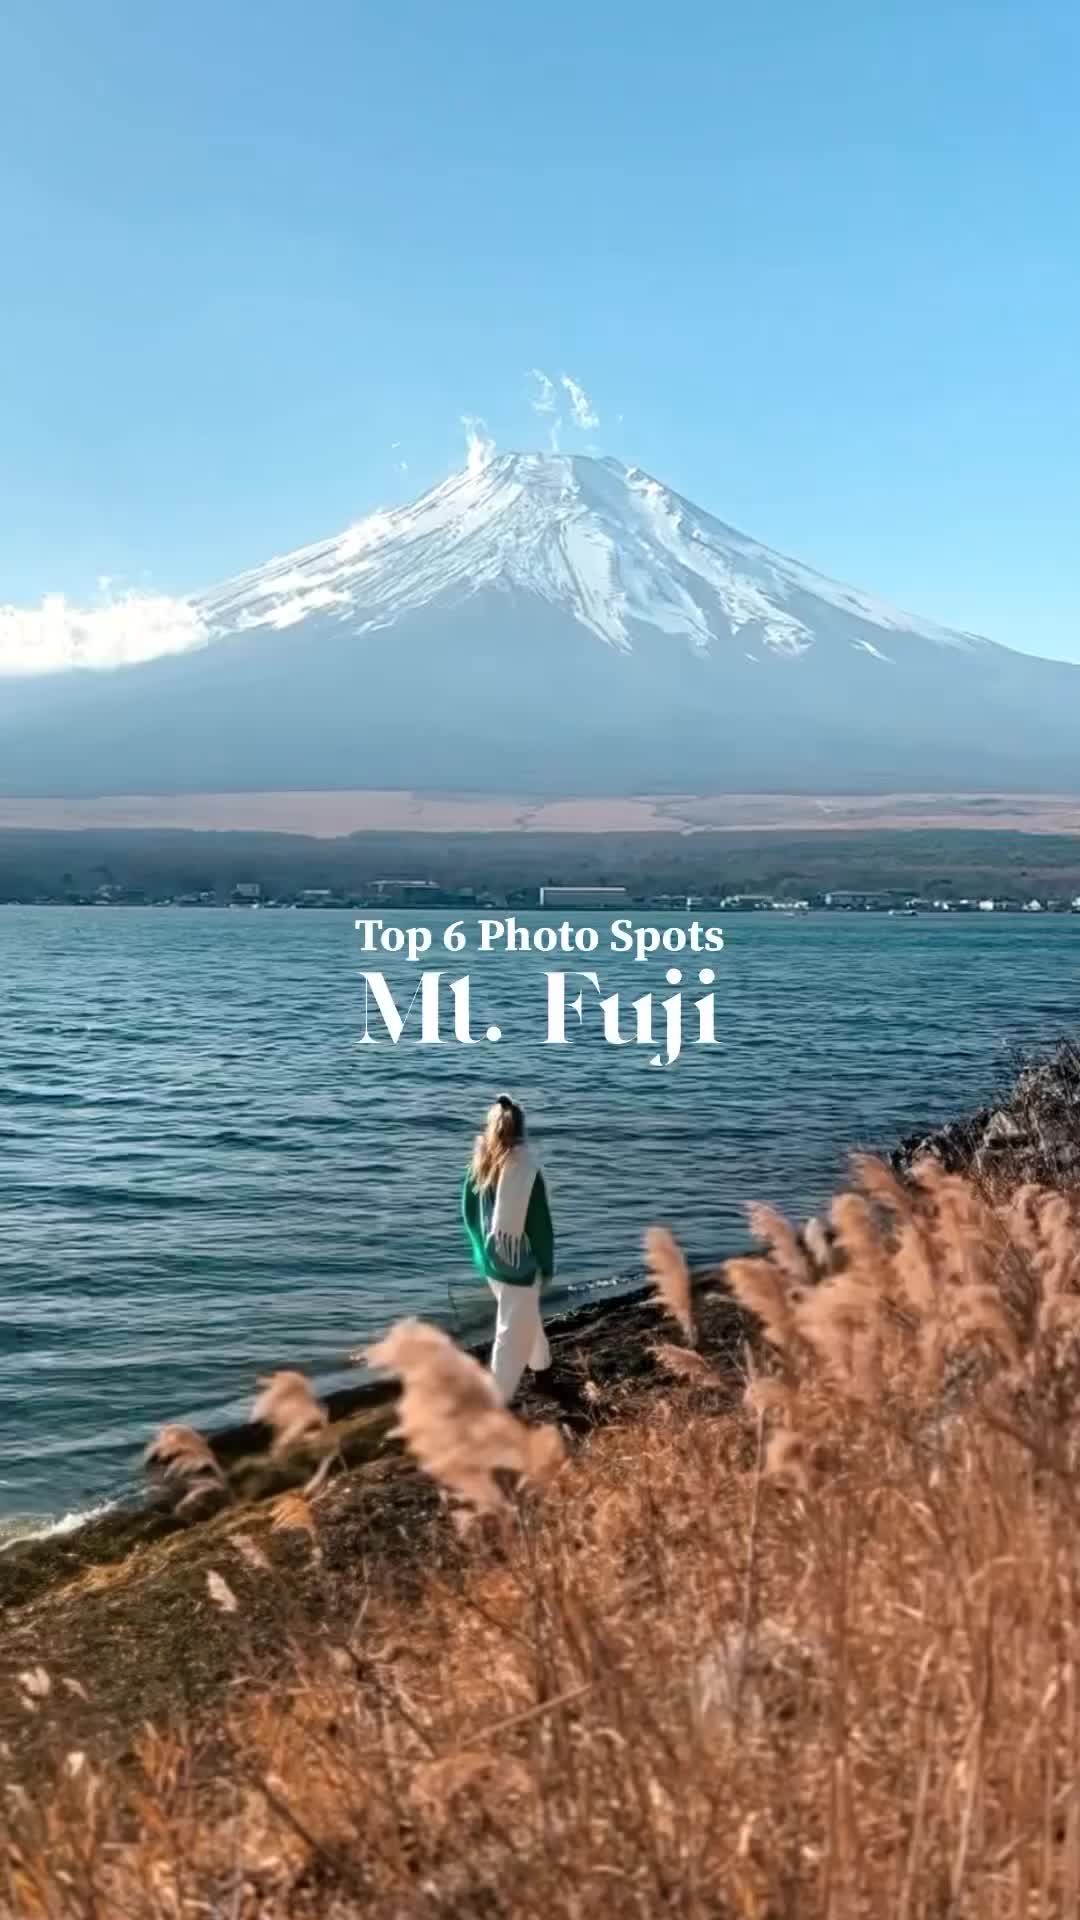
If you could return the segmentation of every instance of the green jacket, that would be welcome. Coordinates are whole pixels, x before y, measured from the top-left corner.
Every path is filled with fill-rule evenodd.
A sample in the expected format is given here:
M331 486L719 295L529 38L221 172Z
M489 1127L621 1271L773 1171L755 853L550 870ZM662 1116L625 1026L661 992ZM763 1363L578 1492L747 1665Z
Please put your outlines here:
M461 1194L461 1213L474 1264L484 1278L516 1285L532 1285L539 1274L541 1280L551 1279L555 1269L554 1235L546 1189L542 1174L537 1172L529 1199L525 1224L525 1236L528 1243L528 1256L518 1269L511 1270L500 1262L488 1242L492 1189L481 1193L473 1179L470 1171L466 1171Z

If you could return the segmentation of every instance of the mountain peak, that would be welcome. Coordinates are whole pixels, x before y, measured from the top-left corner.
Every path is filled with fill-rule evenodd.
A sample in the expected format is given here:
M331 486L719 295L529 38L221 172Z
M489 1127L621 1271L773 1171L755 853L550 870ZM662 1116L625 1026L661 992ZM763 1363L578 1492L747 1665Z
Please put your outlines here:
M638 467L583 454L512 451L477 458L407 506L372 513L332 541L312 546L226 584L195 602L210 633L297 626L313 615L351 621L361 632L380 627L424 606L491 588L537 595L619 651L632 651L636 633L652 628L705 654L718 645L745 644L754 660L771 654L794 658L815 646L815 628L800 606L809 596L889 636L908 633L942 644L965 647L973 642L816 575L704 513ZM867 650L886 655L871 639Z
M979 644L823 577L725 525L644 471L609 456L527 450L500 452L474 437L466 465L410 503L374 511L332 538L295 551L189 598L123 593L84 613L53 597L37 609L0 608L0 675L32 676L76 667L108 670L205 648L237 634L338 623L360 636L431 605L456 603L487 591L524 594L556 610L618 652L629 652L650 632L702 656L735 647L753 663L773 656L793 660L815 649L842 614L860 625L848 638L871 658L891 659L890 646L908 636L963 649Z
M146 629L90 632L75 664L113 671L26 671L6 678L0 710L0 792L206 791L348 786L553 792L776 791L1071 787L1074 777L1080 672L947 630L828 579L724 524L638 467L584 454L490 450L476 442L467 465L410 503L374 512L338 534L240 576L164 611L147 647Z

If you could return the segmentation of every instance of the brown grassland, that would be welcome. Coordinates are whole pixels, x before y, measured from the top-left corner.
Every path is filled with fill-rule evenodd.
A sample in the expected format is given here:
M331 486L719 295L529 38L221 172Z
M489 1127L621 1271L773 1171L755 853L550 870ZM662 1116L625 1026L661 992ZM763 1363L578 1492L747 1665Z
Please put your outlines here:
M1080 1914L1080 1418L1080 1221L1072 1191L965 1177L924 1158L907 1177L863 1159L826 1219L799 1231L764 1207L751 1220L764 1251L692 1281L674 1238L661 1229L646 1244L659 1304L647 1379L605 1379L569 1355L578 1412L570 1422L523 1420L496 1405L482 1368L435 1331L405 1322L372 1356L402 1383L397 1415L408 1456L387 1464L393 1525L378 1535L370 1490L343 1560L333 1517L350 1484L330 1456L336 1439L294 1375L268 1395L276 1446L307 1448L308 1488L240 1506L196 1443L170 1434L156 1463L187 1507L179 1540L201 1541L182 1600L203 1639L225 1649L213 1694L117 1729L53 1632L3 1683L17 1710L5 1722L0 1908L23 1920L139 1920L501 1916L686 1915L688 1920L997 1920Z
M237 831L300 834L323 839L358 833L450 834L500 832L554 835L652 833L713 830L777 833L804 830L827 832L916 828L1009 830L1028 833L1075 834L1080 827L1080 799L1074 794L1016 794L916 793L776 795L764 794L583 795L563 798L532 794L418 792L411 790L338 790L18 798L0 797L0 828L28 829Z

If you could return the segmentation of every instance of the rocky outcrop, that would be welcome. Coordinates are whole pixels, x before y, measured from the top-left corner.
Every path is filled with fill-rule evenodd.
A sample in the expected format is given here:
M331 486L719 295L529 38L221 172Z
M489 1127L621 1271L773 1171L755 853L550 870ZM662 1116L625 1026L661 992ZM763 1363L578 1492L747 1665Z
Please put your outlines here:
M967 1118L928 1132L908 1135L890 1156L898 1172L908 1173L920 1159L935 1158L948 1172L965 1173L999 1186L1032 1183L1061 1187L1080 1186L1080 1047L1065 1042L1049 1057L1023 1067L1007 1096Z

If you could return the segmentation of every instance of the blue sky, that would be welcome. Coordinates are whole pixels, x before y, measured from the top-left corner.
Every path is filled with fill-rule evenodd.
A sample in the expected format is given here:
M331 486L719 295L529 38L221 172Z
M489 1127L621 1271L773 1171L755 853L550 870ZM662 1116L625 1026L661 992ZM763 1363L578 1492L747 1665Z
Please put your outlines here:
M500 446L543 443L524 377L531 366L576 376L601 419L599 430L564 437L638 462L712 511L811 564L936 618L1080 661L1080 191L1080 15L1072 0L760 0L756 7L690 0L673 9L631 0L394 0L184 0L7 0L0 19L0 603L29 604L54 591L85 602L101 575L170 593L201 586L422 489L460 460L463 413L482 414Z

